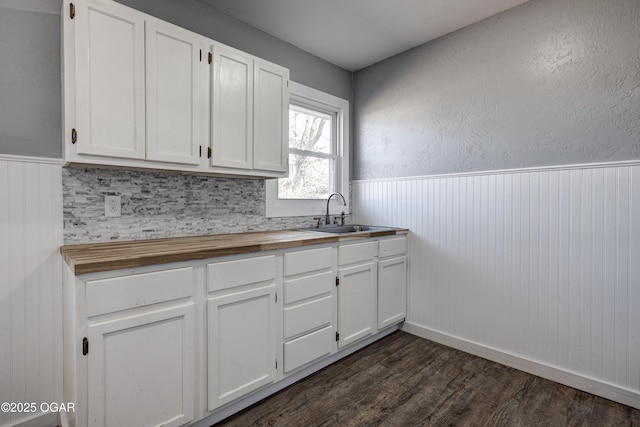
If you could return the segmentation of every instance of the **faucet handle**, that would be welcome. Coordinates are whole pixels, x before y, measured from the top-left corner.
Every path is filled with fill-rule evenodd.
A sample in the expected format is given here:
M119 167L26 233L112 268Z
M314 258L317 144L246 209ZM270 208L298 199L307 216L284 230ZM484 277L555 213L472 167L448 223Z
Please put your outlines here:
M316 217L312 218L315 220L316 220L316 228L320 228L322 218Z

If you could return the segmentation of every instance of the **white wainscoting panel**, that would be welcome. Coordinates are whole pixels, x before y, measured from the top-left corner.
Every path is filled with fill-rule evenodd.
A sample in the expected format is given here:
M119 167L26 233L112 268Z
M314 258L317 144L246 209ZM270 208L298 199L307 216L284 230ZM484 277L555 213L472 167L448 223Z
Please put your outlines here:
M640 162L610 164L368 181L353 182L354 222L406 227L411 230L409 242L409 277L407 330L424 332L423 336L452 338L449 343L463 342L480 353L489 350L545 367L550 371L567 373L574 381L551 375L552 379L640 408ZM590 386L580 386L587 379Z
M58 249L63 243L61 165L59 161L5 156L0 156L0 402L35 403L38 411L34 413L22 413L0 412L0 426L9 426L29 421L31 425L53 424L57 419L57 414L40 412L41 403L60 402L62 395L62 317L61 260Z

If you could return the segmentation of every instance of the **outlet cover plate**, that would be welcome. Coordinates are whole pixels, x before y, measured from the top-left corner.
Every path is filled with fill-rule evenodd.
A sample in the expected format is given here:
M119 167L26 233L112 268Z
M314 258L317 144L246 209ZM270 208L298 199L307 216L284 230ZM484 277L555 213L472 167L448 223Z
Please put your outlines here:
M121 196L105 196L105 217L121 217Z

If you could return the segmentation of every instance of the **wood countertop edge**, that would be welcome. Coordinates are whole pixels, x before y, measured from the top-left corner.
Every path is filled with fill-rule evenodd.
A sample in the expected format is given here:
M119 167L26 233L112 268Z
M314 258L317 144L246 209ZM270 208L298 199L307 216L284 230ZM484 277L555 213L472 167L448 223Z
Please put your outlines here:
M170 238L135 241L112 242L62 246L60 251L64 260L74 274L79 275L148 266L242 254L292 248L347 241L355 241L369 238L395 235L408 233L409 229L394 229L390 230L356 233L352 234L316 233L294 230L284 230ZM234 238L244 240L243 244L219 243ZM173 242L181 242L179 247L171 247ZM194 247L188 247L188 241L193 241ZM288 239L282 239L286 234L292 234ZM255 242L247 241L251 237L255 237ZM94 253L102 250L107 253ZM271 242L269 236L274 236Z

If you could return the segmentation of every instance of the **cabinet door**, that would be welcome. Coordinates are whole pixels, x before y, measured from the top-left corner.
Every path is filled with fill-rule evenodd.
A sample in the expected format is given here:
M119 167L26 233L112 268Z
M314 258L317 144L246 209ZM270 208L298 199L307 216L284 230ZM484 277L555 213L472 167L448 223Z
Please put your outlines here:
M212 96L211 165L216 166L244 169L253 169L253 59L233 49L215 44L212 48L213 62L213 68L211 88L213 92Z
M122 426L126 425L147 426L179 426L193 420L194 412L194 308L192 303L89 325L88 330L89 346L88 363L88 426Z
M276 377L276 324L275 297L276 285L270 285L208 299L208 409L212 410L274 381Z
M145 155L145 90L144 19L138 12L113 2L106 3L90 0L76 1L75 31L76 93L76 106L77 154L84 154L135 159L143 159Z
M338 330L339 334L338 347L344 347L366 336L373 334L376 330L376 270L373 261L347 268L341 268L338 272L339 281L338 292Z
M254 77L254 123L253 168L261 170L288 173L288 116L289 102L288 81L289 75L288 70L256 59Z
M405 318L406 312L406 286L407 264L406 256L394 258L379 261L378 266L378 329L400 322Z
M199 114L200 79L199 72L202 65L200 59L200 37L191 32L158 20L149 20L146 24L146 103L147 133L146 156L148 160L185 164L198 165L200 157Z

